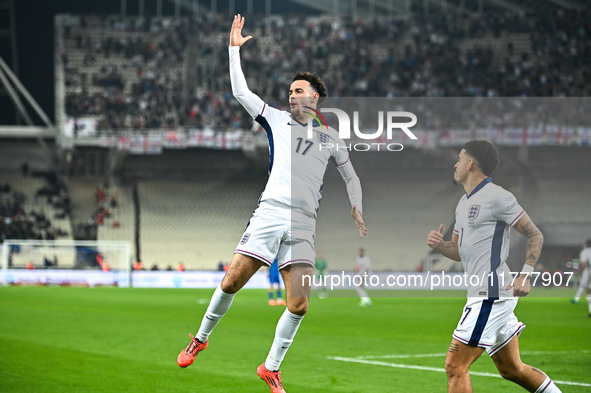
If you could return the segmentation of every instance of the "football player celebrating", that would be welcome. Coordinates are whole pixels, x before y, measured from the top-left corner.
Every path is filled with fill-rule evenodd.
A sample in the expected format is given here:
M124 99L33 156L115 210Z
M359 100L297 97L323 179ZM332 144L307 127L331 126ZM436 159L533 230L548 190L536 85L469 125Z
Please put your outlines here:
M249 90L240 63L240 47L251 38L242 36L244 18L236 14L232 25L229 44L230 73L233 95L247 111L267 132L270 154L269 178L255 211L236 249L228 271L213 295L196 337L191 336L191 342L178 356L177 362L182 368L191 365L198 353L207 347L209 336L219 321L229 309L235 295L262 266L270 266L276 257L285 284L287 307L277 324L275 337L267 358L257 369L257 373L269 386L272 393L284 393L279 368L307 310L311 279L306 284L298 278L313 277L315 256L314 235L323 177L330 160L335 163L346 184L346 188L352 207L351 213L361 239L367 232L362 216L362 194L360 182L350 161L347 150L335 148L319 148L319 143L344 146L336 130L313 123L309 110L315 111L320 99L327 96L326 86L318 76L309 72L297 72L289 89L290 113L270 107L260 98ZM313 137L308 139L308 123L312 123Z

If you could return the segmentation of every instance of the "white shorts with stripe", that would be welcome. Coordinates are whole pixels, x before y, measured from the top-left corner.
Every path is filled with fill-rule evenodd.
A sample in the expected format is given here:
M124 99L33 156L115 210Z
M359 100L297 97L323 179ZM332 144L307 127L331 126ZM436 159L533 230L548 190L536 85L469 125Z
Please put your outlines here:
M491 300L480 298L468 298L459 322L453 334L453 338L467 345L483 347L491 357L510 342L514 337L518 336L525 327L523 323L519 322L513 311L517 304L517 299L513 298L498 300Z
M239 243L236 247L235 252L255 258L270 266L277 257L279 270L293 263L305 263L314 266L315 256L314 238L316 219L297 211L286 205L275 202L263 201L253 214L245 230Z

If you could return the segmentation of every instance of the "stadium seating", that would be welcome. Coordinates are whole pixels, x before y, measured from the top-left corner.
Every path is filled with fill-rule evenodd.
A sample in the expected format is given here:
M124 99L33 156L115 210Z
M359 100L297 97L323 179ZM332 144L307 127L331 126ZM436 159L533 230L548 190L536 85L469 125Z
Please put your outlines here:
M103 224L98 226L97 235L97 240L118 241L128 241L134 250L135 246L135 211L133 197L133 191L131 187L127 186L110 186L108 192L104 205L109 213L109 218L104 220ZM110 196L114 196L116 199L117 207L110 207Z
M54 207L54 205L48 201L46 197L38 195L38 191L47 185L44 178L40 177L25 177L19 174L2 174L0 177L0 183L8 183L14 191L22 193L25 197L25 201L23 205L24 211L28 214L34 212L44 214L46 218L50 221L50 225L47 230L55 229L65 234L57 238L64 240L72 240L72 228L69 215L63 215L63 209Z
M315 17L274 16L250 19L246 27L255 38L243 52L243 65L250 87L272 105L283 106L287 99L286 87L291 73L298 69L312 69L322 75L331 95L380 97L387 96L587 96L591 91L591 80L585 67L591 55L584 36L591 28L586 13L576 14L561 12L530 14L492 12L468 17L417 16L406 19L379 18L372 22L327 16ZM227 66L227 18L223 15L198 16L195 22L188 19L99 17L92 15L69 21L69 34L63 39L66 58L66 111L69 116L97 117L100 130L191 128L225 130L235 128L250 128L252 122L244 111L237 110L235 101L231 98ZM187 64L193 65L196 71L188 73ZM90 47L100 54L92 57ZM187 49L188 42L197 48Z

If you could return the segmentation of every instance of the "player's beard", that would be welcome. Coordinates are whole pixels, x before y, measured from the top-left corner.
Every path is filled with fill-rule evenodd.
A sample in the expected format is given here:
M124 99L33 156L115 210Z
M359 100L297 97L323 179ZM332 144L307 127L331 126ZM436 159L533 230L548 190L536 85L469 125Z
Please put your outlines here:
M460 184L459 180L456 179L457 175L457 171L454 171L453 177L452 179L452 183L455 185L460 185Z

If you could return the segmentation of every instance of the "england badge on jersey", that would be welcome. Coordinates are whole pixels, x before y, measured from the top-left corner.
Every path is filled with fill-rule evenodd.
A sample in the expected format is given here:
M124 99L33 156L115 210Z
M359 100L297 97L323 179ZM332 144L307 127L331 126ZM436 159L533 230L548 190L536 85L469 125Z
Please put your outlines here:
M243 237L240 242L240 245L244 245L249 239L250 235L249 233L245 233L243 236Z
M317 138L319 142L325 144L329 142L329 140L330 140L328 135L321 132L317 132Z
M468 218L471 221L475 220L478 217L481 205L471 205L469 209Z

